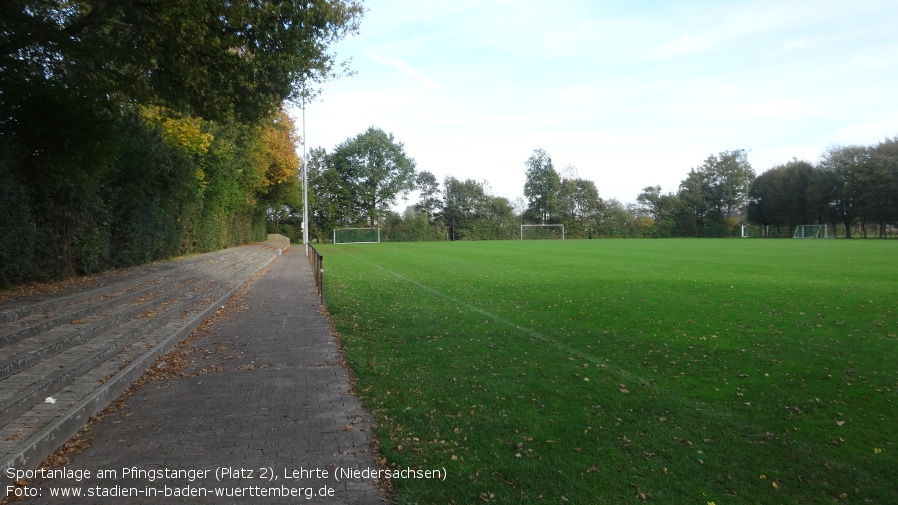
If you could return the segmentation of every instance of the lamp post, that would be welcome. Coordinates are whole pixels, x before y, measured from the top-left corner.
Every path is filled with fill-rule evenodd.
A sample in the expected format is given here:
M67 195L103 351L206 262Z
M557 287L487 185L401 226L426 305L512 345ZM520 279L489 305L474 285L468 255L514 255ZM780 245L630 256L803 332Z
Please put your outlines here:
M303 241L307 258L309 254L309 239L308 192L308 175L307 170L306 147L305 111L305 89L303 89L302 106L302 145L303 149L302 160L302 173L303 195Z

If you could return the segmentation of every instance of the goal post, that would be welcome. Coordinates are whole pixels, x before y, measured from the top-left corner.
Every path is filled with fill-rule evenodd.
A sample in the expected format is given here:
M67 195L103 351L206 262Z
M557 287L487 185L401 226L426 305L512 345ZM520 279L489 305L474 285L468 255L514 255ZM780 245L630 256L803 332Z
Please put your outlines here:
M814 239L819 238L828 239L828 225L798 225L792 238L810 238Z
M339 228L333 230L333 243L336 244L380 243L380 232L379 228Z
M564 224L525 224L520 226L520 240L531 239L557 239L564 240Z
M741 238L760 238L771 237L770 227L766 225L741 225Z

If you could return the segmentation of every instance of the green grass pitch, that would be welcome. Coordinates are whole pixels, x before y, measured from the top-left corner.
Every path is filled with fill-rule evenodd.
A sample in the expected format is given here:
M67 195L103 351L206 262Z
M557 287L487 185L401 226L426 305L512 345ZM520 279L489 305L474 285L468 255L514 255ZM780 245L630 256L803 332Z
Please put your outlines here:
M466 242L323 246L327 302L357 381L359 394L375 415L382 454L391 468L446 469L446 480L394 479L397 503L680 503L896 503L898 493L898 241L857 240L635 240Z

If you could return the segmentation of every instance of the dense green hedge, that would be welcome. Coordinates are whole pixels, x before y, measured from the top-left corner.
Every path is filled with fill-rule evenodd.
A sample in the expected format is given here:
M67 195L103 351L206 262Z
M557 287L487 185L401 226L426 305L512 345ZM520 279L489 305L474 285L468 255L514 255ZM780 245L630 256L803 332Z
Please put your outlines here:
M0 258L0 287L29 280L48 280L74 274L86 274L116 267L130 266L186 253L203 252L266 238L266 211L260 200L256 168L258 147L253 128L243 125L203 124L215 139L202 157L166 143L157 128L149 124L137 113L99 114L62 108L54 118L55 136L40 136L41 124L29 132L17 132L15 146L8 142L0 144Z
M304 101L317 94L318 86L336 75L338 62L330 46L357 31L364 9L360 1L280 2L194 0L143 2L0 1L0 288L31 280L46 280L136 264L186 253L201 252L266 238L268 219L274 228L294 217L299 206L297 140L293 120L281 109L285 103Z

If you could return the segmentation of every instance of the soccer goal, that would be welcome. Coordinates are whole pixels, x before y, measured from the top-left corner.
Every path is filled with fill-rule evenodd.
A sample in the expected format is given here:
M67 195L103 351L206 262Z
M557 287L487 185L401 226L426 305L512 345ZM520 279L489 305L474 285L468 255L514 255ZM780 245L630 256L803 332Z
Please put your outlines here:
M755 225L741 225L741 238L756 238L771 237L770 233L769 226Z
M825 239L828 238L828 232L827 225L798 225L792 238L821 238Z
M368 243L380 243L380 232L379 228L341 228L333 230L333 244Z
M529 224L520 226L520 240L531 239L559 239L564 240L564 224Z

